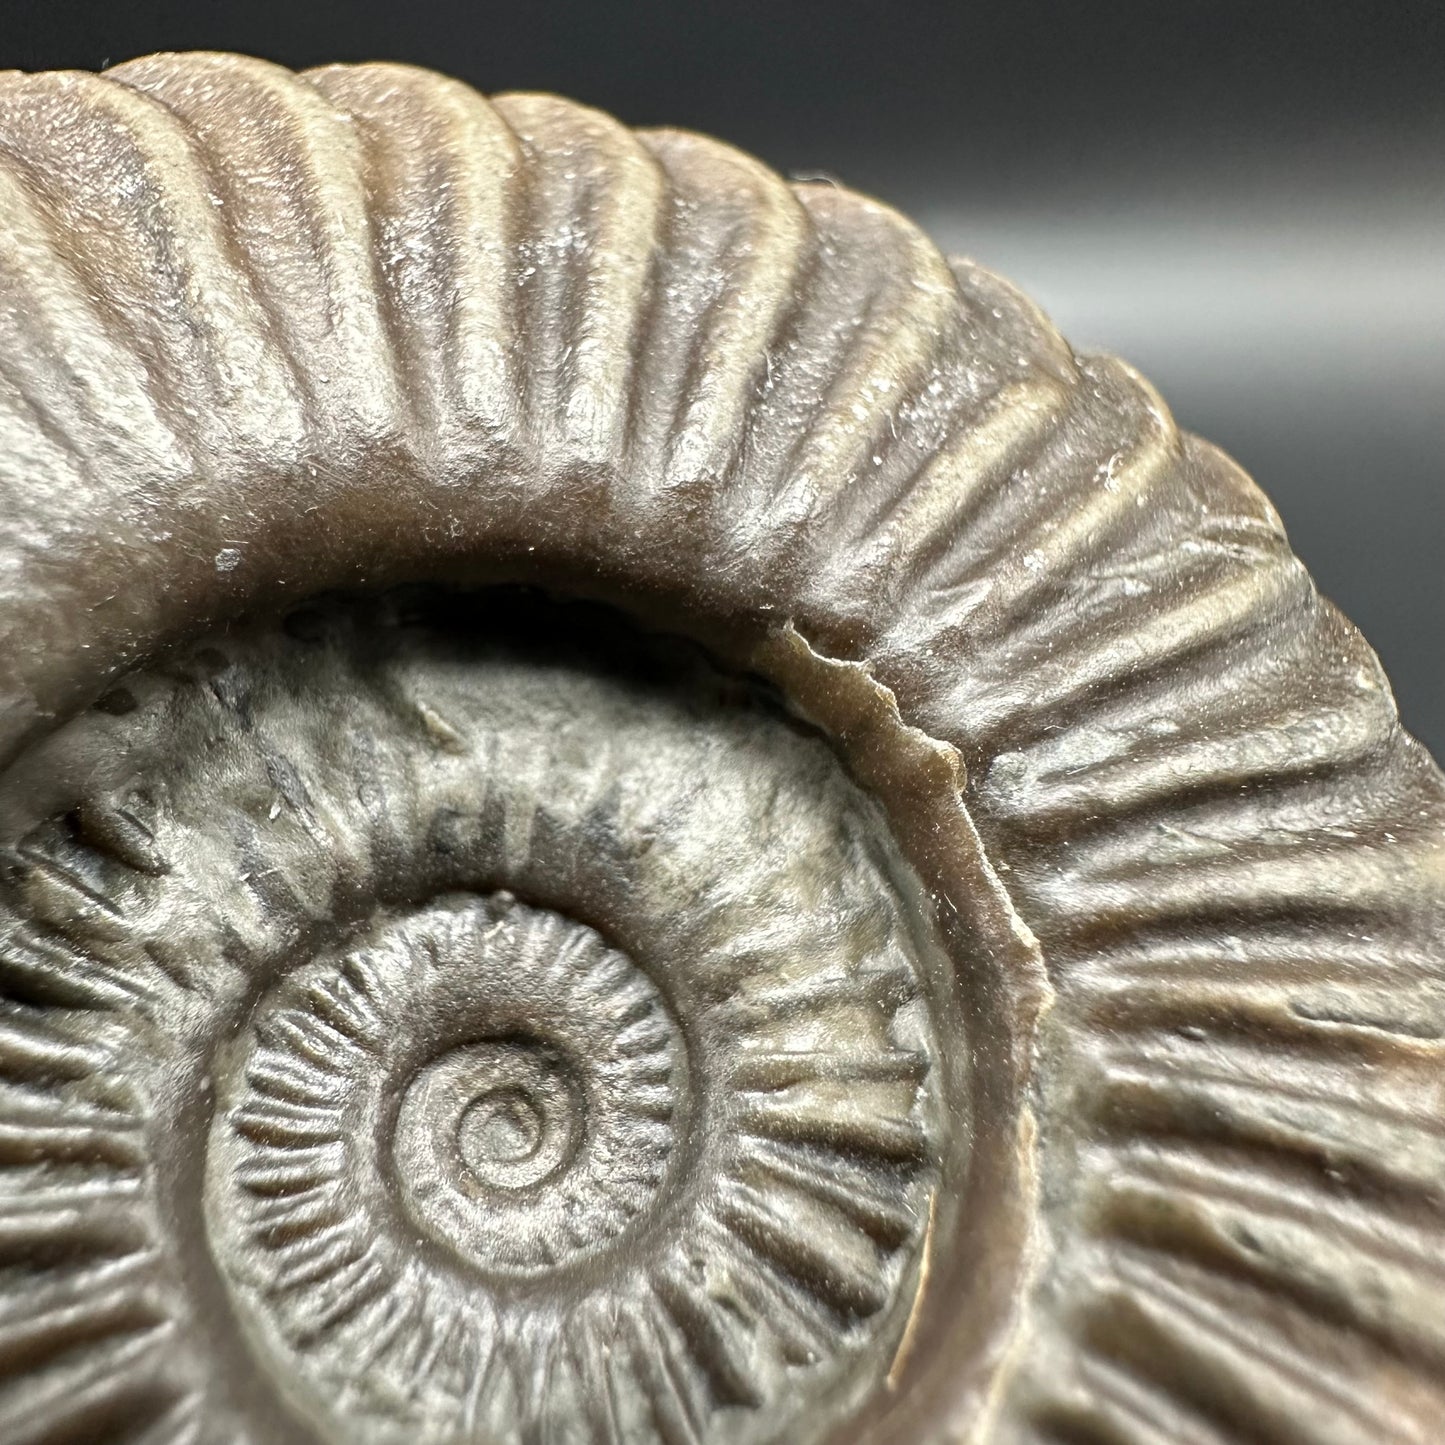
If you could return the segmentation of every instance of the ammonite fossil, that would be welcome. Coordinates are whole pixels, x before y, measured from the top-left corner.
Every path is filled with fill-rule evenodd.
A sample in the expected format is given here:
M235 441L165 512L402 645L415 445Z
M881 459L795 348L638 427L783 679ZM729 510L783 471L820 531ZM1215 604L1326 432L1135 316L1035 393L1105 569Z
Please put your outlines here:
M0 81L0 1439L10 1444L921 1445L1425 1442L1445 1440L1445 780L1405 734L1369 649L1312 587L1263 496L1120 362L1076 355L1008 284L939 253L899 215L833 185L790 185L722 144L674 132L639 133L553 97L482 97L436 75L386 65L292 73L237 57L196 55Z

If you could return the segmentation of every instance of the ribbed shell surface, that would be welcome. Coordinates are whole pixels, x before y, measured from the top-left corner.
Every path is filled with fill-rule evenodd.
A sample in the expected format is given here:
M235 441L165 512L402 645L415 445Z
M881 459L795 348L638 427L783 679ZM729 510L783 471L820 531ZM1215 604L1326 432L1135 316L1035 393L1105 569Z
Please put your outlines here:
M238 616L269 616L322 591L540 580L766 660L800 655L867 688L948 772L1025 967L1018 1134L1007 1141L1024 1228L991 1280L940 1275L929 1327L844 1440L1177 1444L1438 1442L1445 1424L1445 782L1402 729L1371 650L1314 588L1261 492L1217 449L1178 430L1158 395L1122 362L1074 354L1035 307L987 270L945 257L894 211L832 185L787 183L736 150L690 134L632 130L551 96L482 96L440 76L387 64L291 72L229 55L145 58L110 71L0 77L0 751L10 763L130 669ZM0 1239L16 1238L0 1282L0 1434L8 1441L80 1441L108 1398L134 1399L158 1442L209 1437L164 1391L166 1342L109 1299L101 1265L56 1304L24 1272L36 1159L64 1157L65 1105L47 1106L46 1050L63 1047L61 1023L0 1018ZM995 1320L968 1362L942 1319L971 1310Z

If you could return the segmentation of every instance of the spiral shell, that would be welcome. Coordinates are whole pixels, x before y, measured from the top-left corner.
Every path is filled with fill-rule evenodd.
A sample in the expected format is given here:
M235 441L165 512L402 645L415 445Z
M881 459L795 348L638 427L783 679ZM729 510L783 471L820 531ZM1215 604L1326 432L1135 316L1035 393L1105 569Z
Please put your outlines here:
M1444 1428L1445 779L1404 733L1369 649L1313 588L1261 494L1120 362L1076 355L1005 282L937 251L895 213L834 186L791 185L714 141L620 125L548 96L482 97L439 76L391 65L290 72L235 56L156 56L106 73L0 77L0 1437L7 1442L428 1442L432 1445L761 1445L765 1442L1432 1442Z

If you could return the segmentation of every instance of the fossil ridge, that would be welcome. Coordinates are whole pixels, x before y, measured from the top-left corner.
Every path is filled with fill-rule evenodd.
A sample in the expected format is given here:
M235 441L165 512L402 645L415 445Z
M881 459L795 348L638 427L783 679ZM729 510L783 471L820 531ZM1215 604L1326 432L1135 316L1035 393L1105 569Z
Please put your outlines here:
M552 96L497 96L400 65L289 71L231 55L166 55L91 74L0 75L0 1436L8 1442L802 1445L1439 1441L1445 1425L1445 1073L1445 778L1400 726L1375 657L1294 560L1269 502L1122 362L1074 353L1026 298L977 265L948 261L902 216L834 185L790 184L717 141L641 131Z

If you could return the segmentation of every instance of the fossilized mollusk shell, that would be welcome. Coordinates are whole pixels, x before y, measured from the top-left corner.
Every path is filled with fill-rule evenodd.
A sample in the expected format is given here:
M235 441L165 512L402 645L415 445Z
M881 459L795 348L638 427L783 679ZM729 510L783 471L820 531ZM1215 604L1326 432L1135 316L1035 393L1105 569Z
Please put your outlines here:
M439 76L387 65L290 72L207 54L0 81L0 1433L6 1443L565 1445L1369 1442L1445 1439L1444 782L1406 735L1369 649L1313 589L1261 494L1118 361L1077 356L1005 282L940 254L895 213L834 186L790 185L726 146L678 132L639 133L553 97L484 98Z

